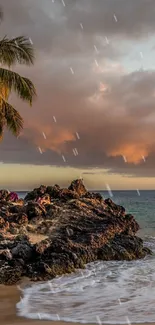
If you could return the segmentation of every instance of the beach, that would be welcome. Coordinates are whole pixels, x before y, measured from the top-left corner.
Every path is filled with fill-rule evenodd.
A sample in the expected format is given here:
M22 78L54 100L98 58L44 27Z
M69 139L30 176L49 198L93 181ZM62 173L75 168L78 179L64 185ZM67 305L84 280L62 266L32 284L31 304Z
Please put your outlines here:
M97 261L87 264L84 270L80 269L73 273L54 278L49 281L33 282L23 278L19 284L20 285L6 286L0 285L0 324L8 325L15 324L51 324L55 325L76 324L121 324L147 324L154 324L155 319L154 314L155 274L155 232L154 221L155 201L154 192L141 192L141 196L135 196L135 192L120 192L114 193L114 200L116 203L126 207L127 211L134 214L140 225L140 230L137 235L142 237L146 246L152 250L153 254L143 259L139 259L131 261ZM32 234L30 239L33 244L45 238L45 235L41 235ZM106 193L101 194L106 198ZM23 290L19 290L19 286Z
M20 292L16 286L7 287L7 286L0 285L0 324L3 325L12 325L16 324L21 325L29 324L29 325L33 324L34 325L38 324L42 325L51 323L54 325L58 325L65 324L62 322L56 322L37 320L32 320L17 316L16 311L16 304L20 299Z
M31 325L36 325L41 324L39 325L49 324L58 325L62 325L67 324L65 325L73 324L71 323L64 322L58 321L56 322L52 321L32 320L17 316L16 311L16 303L19 302L20 298L20 292L16 286L7 287L7 286L0 285L0 324L3 325L15 325L13 324L24 325L26 324ZM81 325L79 324L77 323L77 325Z
M32 325L40 324L41 325L52 323L54 325L63 325L61 324L71 325L72 323L63 322L59 321L56 322L52 321L32 320L17 316L16 313L16 304L20 299L20 293L17 287L17 286L8 287L6 286L2 286L1 284L0 289L0 303L1 301L0 308L0 324L5 325L15 325L13 324L23 325L27 324ZM81 324L75 323L79 325Z
M48 321L36 320L32 320L17 316L16 311L16 304L20 299L20 292L16 286L9 287L0 285L0 324L3 325L12 325L16 324L21 325L39 325L37 324L44 325L50 324L55 325L80 325L80 323L73 323L57 321ZM147 324L150 325L148 324L154 325L155 323L146 323ZM145 323L139 323L139 325L146 324ZM135 325L137 324L132 324Z

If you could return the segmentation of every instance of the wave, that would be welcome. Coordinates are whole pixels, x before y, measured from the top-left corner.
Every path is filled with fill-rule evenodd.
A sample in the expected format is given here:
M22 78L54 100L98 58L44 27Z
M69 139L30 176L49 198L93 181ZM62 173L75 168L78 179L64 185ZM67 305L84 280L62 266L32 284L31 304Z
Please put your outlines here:
M155 322L155 307L154 303L155 291L155 256L153 255L142 260L134 261L113 261L105 262L99 261L88 264L85 270L79 270L73 274L57 277L51 281L33 284L21 289L22 297L20 301L17 305L17 311L19 315L27 318L49 320L54 321L59 320L67 322L118 324ZM155 237L151 236L145 237L146 245L151 247L155 252Z

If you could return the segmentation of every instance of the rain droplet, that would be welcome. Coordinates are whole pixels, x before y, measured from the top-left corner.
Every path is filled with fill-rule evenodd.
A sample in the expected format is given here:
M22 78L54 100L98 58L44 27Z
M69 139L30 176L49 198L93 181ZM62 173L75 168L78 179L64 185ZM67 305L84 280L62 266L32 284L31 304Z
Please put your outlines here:
M131 323L127 315L126 317L126 321L128 325L131 325Z
M70 70L73 75L74 73L74 72L71 66L70 69Z
M125 156L123 155L124 162L127 163L127 160Z
M96 316L97 320L99 325L102 325L102 323L99 316Z
M73 151L73 153L76 157L76 153L74 148Z
M32 39L30 37L29 40L31 44L32 46L33 44Z
M106 183L106 187L110 196L113 197L113 194L109 185L107 184Z
M80 137L77 131L76 133L77 139L80 139Z
M77 156L78 154L77 148L74 148L73 151L74 155Z
M113 16L116 22L118 21L116 15L114 14Z
M44 139L46 139L46 136L44 132L42 132Z
M66 161L66 160L63 154L62 157L62 158L65 163Z
M97 48L95 44L94 46L94 50L95 48L96 53L100 53L99 52Z
M40 153L42 154L43 153L40 147L38 147Z
M96 59L95 58L95 63L98 68L99 65Z
M105 37L106 43L109 44L109 41L107 37Z
M64 7L66 6L64 0L61 0Z

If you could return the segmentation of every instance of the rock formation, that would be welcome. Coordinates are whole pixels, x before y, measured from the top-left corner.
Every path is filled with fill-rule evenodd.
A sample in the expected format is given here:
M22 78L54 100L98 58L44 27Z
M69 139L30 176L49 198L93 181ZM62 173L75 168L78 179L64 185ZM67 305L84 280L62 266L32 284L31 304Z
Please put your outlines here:
M26 195L24 201L20 200L16 203L7 202L3 199L0 199L0 283L10 285L18 282L24 275L34 281L44 280L48 280L56 276L75 271L78 268L84 268L87 263L99 260L107 261L110 260L130 260L144 258L147 254L151 254L149 248L143 246L143 241L135 235L139 229L139 225L131 214L126 214L124 207L117 205L110 199L104 200L100 194L88 192L85 187L82 180L76 180L71 183L68 189L61 189L58 185L50 186L41 186ZM33 235L37 236L38 242L32 242ZM40 198L44 199L42 204L36 202ZM40 236L44 236L45 240L39 241Z

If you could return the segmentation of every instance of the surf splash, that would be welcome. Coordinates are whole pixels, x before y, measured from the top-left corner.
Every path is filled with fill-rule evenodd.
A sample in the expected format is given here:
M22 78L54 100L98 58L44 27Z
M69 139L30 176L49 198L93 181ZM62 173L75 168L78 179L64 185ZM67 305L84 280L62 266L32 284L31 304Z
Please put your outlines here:
M17 309L18 315L33 319L58 320L85 323L100 323L115 324L119 323L126 324L128 319L132 323L155 322L155 306L154 302L155 292L155 256L150 256L143 260L127 262L117 261L90 263L85 270L80 270L73 274L56 278L51 281L32 285L23 289L22 293L23 297L17 305ZM146 238L146 243L155 253L155 237Z

